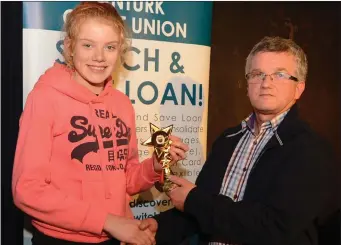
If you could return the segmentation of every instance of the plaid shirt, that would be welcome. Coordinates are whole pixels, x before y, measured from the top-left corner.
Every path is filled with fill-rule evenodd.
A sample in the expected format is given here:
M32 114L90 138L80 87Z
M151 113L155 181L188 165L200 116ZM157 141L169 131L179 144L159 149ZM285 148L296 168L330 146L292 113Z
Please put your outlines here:
M220 194L230 197L235 202L243 200L243 196L249 175L255 163L268 141L275 135L280 144L283 144L276 132L279 125L287 114L289 110L277 116L271 120L262 124L258 135L255 135L255 131L254 127L255 121L255 117L254 113L250 114L246 119L242 121L242 129L240 132L246 132L242 137L234 151L227 168L221 187ZM208 245L233 245L231 244L211 241ZM230 138L236 134L225 136Z

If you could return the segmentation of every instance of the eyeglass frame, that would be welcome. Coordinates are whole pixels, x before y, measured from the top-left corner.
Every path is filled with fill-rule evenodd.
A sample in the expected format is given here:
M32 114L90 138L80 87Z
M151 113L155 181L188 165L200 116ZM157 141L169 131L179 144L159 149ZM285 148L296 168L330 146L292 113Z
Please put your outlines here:
M266 78L268 76L270 77L271 81L275 81L277 80L273 78L273 75L276 74L280 73L286 75L284 78L290 80L297 82L299 82L299 79L298 78L287 73L283 71L276 71L276 72L269 74L267 74L263 72L258 72L261 73L263 76L263 78L257 82L255 83L258 83L263 82ZM255 72L253 71L251 72L250 72L246 74L245 73L245 78L249 83L249 75L250 75Z

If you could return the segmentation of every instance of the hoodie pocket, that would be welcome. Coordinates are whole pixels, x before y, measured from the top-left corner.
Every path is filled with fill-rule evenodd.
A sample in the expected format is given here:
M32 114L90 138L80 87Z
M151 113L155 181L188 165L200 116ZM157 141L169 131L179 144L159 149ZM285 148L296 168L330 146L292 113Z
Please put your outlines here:
M103 200L105 200L105 190L103 181L89 180L83 180L82 183L82 194L83 200L91 202L94 202L103 203Z
M83 195L82 192L82 182L81 180L73 179L68 179L60 178L58 181L58 183L56 185L58 189L59 189L68 196L71 196L81 200Z

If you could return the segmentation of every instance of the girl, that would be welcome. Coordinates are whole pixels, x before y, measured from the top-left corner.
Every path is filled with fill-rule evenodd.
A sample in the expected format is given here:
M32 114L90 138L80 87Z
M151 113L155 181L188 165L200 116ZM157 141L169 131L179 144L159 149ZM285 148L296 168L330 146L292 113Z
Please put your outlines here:
M112 75L116 62L124 50L126 39L126 33L123 21L113 6L107 3L87 2L79 5L69 14L65 23L64 57L67 65L56 63L43 74L29 95L20 122L20 128L14 164L12 189L15 205L32 217L32 223L35 228L32 240L33 245L117 244L123 242L140 245L150 245L155 243L153 234L147 229L143 231L138 228L140 221L133 219L126 197L148 189L160 178L161 166L153 157L139 164L135 125L134 110L128 97L112 87ZM172 137L173 142L171 152L174 161L183 159L188 148L176 137Z

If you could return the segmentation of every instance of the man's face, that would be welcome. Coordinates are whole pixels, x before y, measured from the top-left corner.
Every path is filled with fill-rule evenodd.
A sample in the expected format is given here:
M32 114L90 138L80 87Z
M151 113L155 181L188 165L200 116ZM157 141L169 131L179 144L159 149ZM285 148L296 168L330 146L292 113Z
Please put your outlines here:
M296 77L297 64L293 55L284 52L280 53L270 52L262 52L256 54L252 59L249 72L252 74L248 80L248 94L251 104L255 111L264 114L269 114L277 115L291 107L297 99L299 99L305 88L305 82L295 81L289 78L291 76ZM273 74L272 77L266 75L263 80L259 74Z

